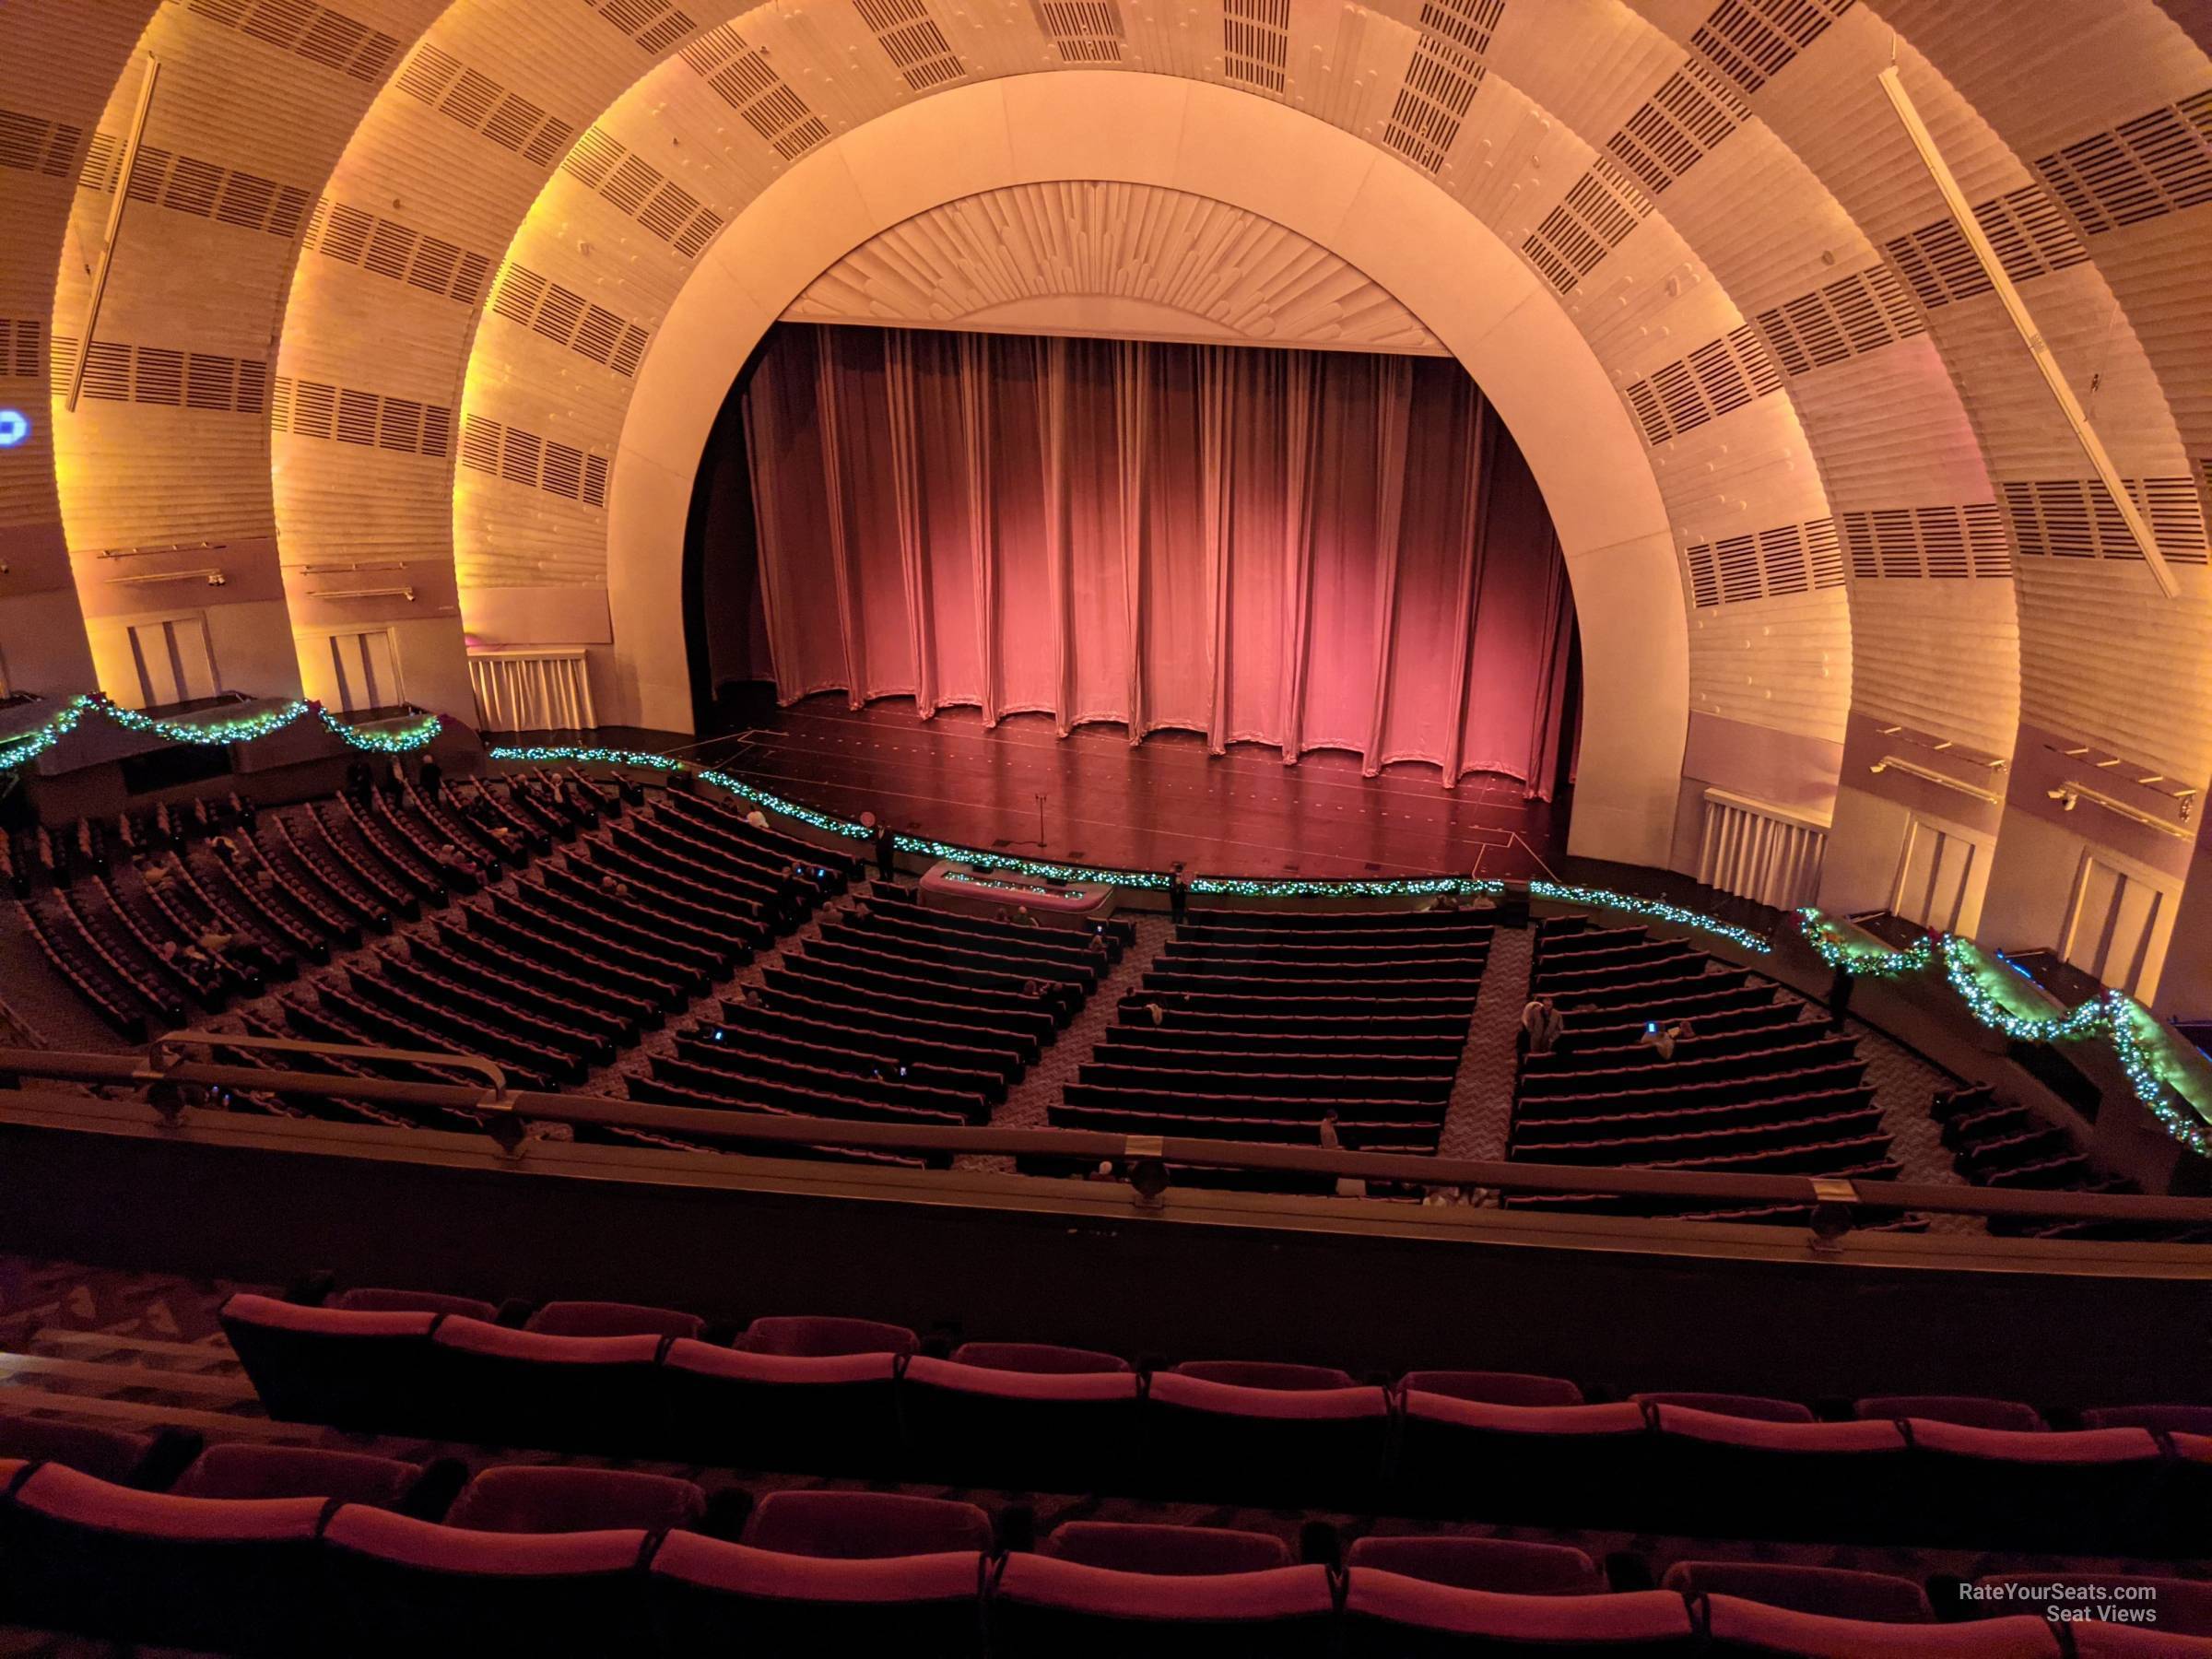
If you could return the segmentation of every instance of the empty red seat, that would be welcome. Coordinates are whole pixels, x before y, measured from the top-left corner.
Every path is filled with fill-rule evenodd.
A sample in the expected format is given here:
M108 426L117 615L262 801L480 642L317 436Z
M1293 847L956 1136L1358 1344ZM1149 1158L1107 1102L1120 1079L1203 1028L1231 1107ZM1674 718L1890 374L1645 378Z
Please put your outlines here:
M880 1353L906 1356L917 1352L920 1344L913 1332L902 1326L859 1319L815 1316L778 1316L755 1319L735 1346L747 1352L782 1356L817 1358Z
M972 1367L1008 1371L1059 1374L1080 1374L1131 1371L1134 1368L1126 1361L1115 1356L1093 1350L1043 1344L994 1342L969 1342L956 1348L950 1357L954 1362Z
M430 1334L443 1315L427 1312L305 1307L254 1294L238 1294L225 1302L218 1318L265 1407L274 1418L380 1432L431 1432L432 1406L441 1404L430 1384Z
M502 1446L567 1448L609 1453L655 1450L663 1438L654 1414L656 1361L666 1338L650 1334L607 1336L561 1336L512 1329L467 1318L447 1318L431 1336L440 1430L448 1437Z
M403 1509L425 1477L422 1465L395 1459L347 1451L234 1442L210 1446L183 1471L171 1489L178 1496L229 1500L319 1498L390 1509Z
M2134 1427L2212 1437L2212 1406L2161 1405L2154 1404L2087 1409L2080 1414L2084 1427L2091 1429Z
M1521 1595L1595 1594L1606 1591L1605 1576L1585 1552L1571 1547L1511 1539L1469 1536L1370 1535L1355 1540L1347 1556L1347 1566L1355 1571L1369 1569L1460 1588Z
M2025 1403L1972 1396L1924 1395L1897 1395L1864 1398L1854 1403L1854 1414L1861 1418L1922 1418L1979 1428L2027 1431L2040 1430L2047 1427L2040 1412Z
M145 1477L157 1451L158 1436L119 1429L0 1412L0 1458L25 1463L53 1461L117 1485L147 1486L155 1483Z
M479 1655L495 1653L594 1656L635 1651L647 1644L648 1613L640 1567L653 1535L641 1527L515 1534L441 1525L360 1505L339 1508L324 1533L333 1604L348 1649L364 1653Z
M1975 1624L1920 1625L1829 1617L1721 1594L1705 1602L1708 1635L1705 1651L1723 1654L1793 1656L1796 1659L2059 1659L2063 1650L2049 1623L2039 1618L2009 1618Z
M2137 1616L2148 1614L2154 1621L2146 1627L2169 1635L2212 1639L2212 1583L2198 1580L2123 1574L2041 1572L1985 1576L1972 1581L1974 1592L1961 1597L1960 1609L1973 1618L2005 1617L2025 1612L2042 1616L2051 1607L2060 1607L2091 1620L2097 1618L2099 1608L2133 1610Z
M950 1361L921 1355L908 1361L900 1387L899 1406L912 1466L921 1476L970 1485L1031 1490L1089 1490L1112 1480L1126 1467L1139 1414L1140 1382L1135 1371L1113 1360L1104 1369L1068 1359L1002 1368L982 1362L993 1358L1030 1362L1039 1351L1023 1345L965 1345ZM1075 1356L1079 1350L1048 1349L1047 1356Z
M1628 1403L1548 1406L1500 1406L1410 1389L1406 1394L1394 1484L1385 1506L1400 1512L1491 1521L1520 1521L1574 1525L1606 1524L1639 1495L1651 1429L1642 1407Z
M121 1641L247 1653L314 1652L318 1535L333 1504L318 1497L232 1500L140 1492L51 1463L40 1465L0 1465L0 1489L16 1481L12 1500L0 1513L0 1618L11 1623L86 1633Z
M985 1552L993 1547L993 1527L985 1512L969 1503L894 1493L831 1491L779 1491L763 1497L747 1520L743 1541L755 1548L834 1559L875 1559L964 1551Z
M1061 1559L1123 1571L1182 1576L1257 1571L1295 1565L1291 1550L1282 1539L1268 1534L1203 1526L1085 1522L1069 1522L1056 1528L1045 1542L1043 1553Z
M347 1312L406 1312L439 1313L478 1319L488 1323L497 1322L498 1310L493 1304L475 1299L440 1293L377 1288L359 1288L340 1293L328 1305Z
M1390 1410L1383 1389L1353 1383L1344 1373L1322 1368L1220 1362L1153 1374L1144 1406L1140 1444L1147 1458L1149 1482L1159 1491L1224 1500L1359 1509L1372 1501L1388 1439ZM1234 1382L1227 1376L1267 1380Z
M1675 1405L1653 1406L1655 1427L1634 1510L1621 1519L1662 1530L1725 1536L1852 1538L1893 1536L1900 1515L1911 1513L1917 1471L1905 1430L1894 1420L1856 1420L1841 1423L1770 1421Z
M2165 1553L2170 1547L2161 1503L2168 1494L2168 1451L2150 1431L2137 1428L2099 1429L2070 1432L1988 1430L1916 1418L1906 1421L1917 1472L1914 1500L1898 1535L1915 1542L2105 1554Z
M1347 1573L1343 1621L1346 1653L1380 1659L1453 1659L1473 1654L1525 1655L1594 1653L1625 1658L1693 1653L1699 1648L1687 1605L1679 1595L1658 1591L1608 1594L1511 1594L1453 1586L1373 1568L1354 1568Z
M619 1527L658 1531L696 1526L705 1518L705 1494L693 1482L648 1473L608 1469L512 1465L489 1468L476 1476L461 1492L445 1519L448 1526L504 1533L572 1533Z
M964 1655L982 1652L982 1591L989 1557L975 1549L853 1559L760 1548L681 1531L670 1534L653 1557L646 1583L661 1651L675 1653L789 1653L835 1652Z
M1005 1557L992 1596L992 1651L994 1655L1050 1655L1053 1659L1123 1659L1138 1653L1159 1659L1292 1659L1333 1652L1334 1600L1329 1572L1322 1566L1285 1566L1253 1571L1185 1575L1122 1571L1043 1555L1017 1553Z
M680 1338L667 1346L657 1381L657 1412L670 1445L695 1461L753 1468L782 1468L825 1474L881 1473L896 1467L899 1441L895 1395L900 1356L888 1350L809 1355L741 1350Z
M1418 1371L1406 1373L1402 1380L1402 1387L1458 1399L1500 1405L1531 1406L1583 1405L1583 1392L1571 1381L1527 1373L1473 1371Z
M1815 1414L1802 1403L1759 1396L1693 1392L1647 1392L1630 1395L1634 1402L1682 1406L1716 1414L1762 1421L1808 1423L1815 1420Z
M648 1334L667 1336L698 1337L706 1324L700 1316L677 1311L616 1302L594 1301L552 1301L536 1310L524 1328L539 1334L570 1336L613 1336Z
M1682 1561L1668 1568L1661 1587L1691 1597L1724 1594L1804 1612L1853 1619L1907 1623L1932 1623L1934 1615L1923 1588L1912 1581L1886 1574L1828 1568L1754 1562Z

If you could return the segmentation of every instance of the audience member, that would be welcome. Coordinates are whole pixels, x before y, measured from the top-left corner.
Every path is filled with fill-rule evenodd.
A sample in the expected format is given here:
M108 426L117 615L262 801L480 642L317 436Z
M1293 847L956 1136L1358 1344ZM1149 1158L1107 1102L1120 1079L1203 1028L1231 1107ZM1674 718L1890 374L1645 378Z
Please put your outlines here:
M1564 1019L1549 997L1534 997L1524 1006L1521 1018L1523 1053L1528 1054L1547 1054L1552 1052L1564 1028Z

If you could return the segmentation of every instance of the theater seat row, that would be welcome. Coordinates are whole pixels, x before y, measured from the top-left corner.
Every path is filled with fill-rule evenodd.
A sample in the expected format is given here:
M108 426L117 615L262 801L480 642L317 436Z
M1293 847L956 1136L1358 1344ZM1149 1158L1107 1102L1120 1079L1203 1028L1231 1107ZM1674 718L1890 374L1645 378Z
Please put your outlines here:
M0 1615L37 1628L239 1653L791 1653L877 1646L910 1654L1415 1655L1575 1651L1628 1653L2088 1655L2212 1652L2212 1641L2086 1623L2063 1643L2044 1618L2017 1616L1937 1628L1916 1585L1874 1574L1692 1563L1676 1569L1662 1590L1608 1594L1589 1558L1569 1547L1477 1538L1363 1537L1347 1558L1296 1561L1277 1536L1206 1528L1072 1522L1033 1549L970 1503L893 1494L784 1490L763 1499L735 1538L718 1536L706 1494L688 1481L626 1471L517 1466L489 1469L466 1485L441 1521L408 1510L429 1477L415 1465L345 1453L226 1446L204 1454L171 1494L142 1493L53 1463L0 1463ZM2175 1580L2084 1580L2182 1626L2204 1615L2194 1586Z
M911 1331L858 1321L758 1320L729 1347L662 1327L608 1335L509 1328L466 1312L307 1307L241 1294L221 1314L234 1348L272 1416L381 1432L763 1468L942 1480L964 1486L1138 1494L1547 1524L1626 1526L1708 1535L1784 1536L2180 1554L2212 1536L2212 1435L2139 1425L2072 1431L1995 1429L1914 1417L1843 1422L1765 1421L1661 1395L1608 1405L1496 1404L1500 1380L1419 1371L1387 1388L1320 1367L1199 1361L1146 1374L1110 1356L1001 1345L922 1356Z

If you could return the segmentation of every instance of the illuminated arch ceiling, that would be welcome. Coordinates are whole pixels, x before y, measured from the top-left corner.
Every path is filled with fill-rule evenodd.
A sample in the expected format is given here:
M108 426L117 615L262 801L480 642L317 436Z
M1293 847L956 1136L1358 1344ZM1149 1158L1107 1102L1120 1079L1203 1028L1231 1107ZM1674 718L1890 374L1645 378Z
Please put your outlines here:
M2212 182L2212 73L2196 9L2133 0L2039 0L2032 31L2006 0L1398 0L1372 8L1311 0L981 10L947 0L810 0L760 12L646 0L113 0L40 21L41 50L1 54L0 88L49 136L11 139L0 182L34 232L0 313L74 335L139 72L125 49L139 26L165 65L147 135L168 168L134 206L101 319L103 391L54 429L60 510L82 594L103 592L92 551L225 540L254 604L283 597L296 630L396 618L457 648L459 614L520 638L605 639L609 482L656 332L716 235L795 163L887 114L983 81L1062 71L1180 76L1292 109L1354 137L1486 227L1559 299L1639 433L1677 555L1688 628L1689 777L1824 810L1843 768L1838 836L1856 797L1915 788L1843 756L1918 737L1996 759L2057 739L2201 786L2212 766L2202 491L2212 446L2212 315L2200 292ZM2184 592L2167 602L2086 482L2090 469L1971 261L1875 80L1892 56L2042 328L2152 515ZM11 545L53 551L53 508L36 485L1 500ZM409 692L465 709L457 670L428 650L409 655ZM347 584L413 592L393 607L335 597ZM1249 155L1238 170L1295 177L1296 155Z

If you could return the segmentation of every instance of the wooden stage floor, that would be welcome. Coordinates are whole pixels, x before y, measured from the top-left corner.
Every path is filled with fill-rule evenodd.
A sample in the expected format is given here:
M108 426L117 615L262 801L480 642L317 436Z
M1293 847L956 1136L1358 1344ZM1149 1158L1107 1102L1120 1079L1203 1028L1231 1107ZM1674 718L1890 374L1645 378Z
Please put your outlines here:
M1285 767L1277 749L1246 744L1210 757L1197 734L1158 732L1133 749L1121 725L1086 725L1061 740L1046 715L1011 715L987 730L974 709L951 708L924 722L908 699L885 699L854 712L835 693L795 703L751 730L703 741L665 734L597 732L594 741L688 755L806 804L849 818L869 808L895 828L971 845L1115 866L1161 868L1179 859L1194 874L1350 877L1474 872L1500 878L1543 875L1558 865L1564 815L1547 803L1524 799L1518 782L1474 773L1446 791L1434 766L1405 762L1365 779L1354 755L1317 750Z

